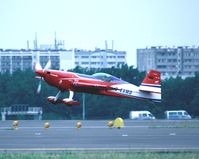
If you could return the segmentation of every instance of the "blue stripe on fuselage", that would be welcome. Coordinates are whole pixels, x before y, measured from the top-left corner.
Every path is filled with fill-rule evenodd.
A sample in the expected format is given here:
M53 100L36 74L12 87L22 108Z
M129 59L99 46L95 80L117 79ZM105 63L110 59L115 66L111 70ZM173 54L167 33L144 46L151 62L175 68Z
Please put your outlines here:
M145 84L141 84L141 86L153 87L157 88L161 88L161 86L159 85L155 85Z

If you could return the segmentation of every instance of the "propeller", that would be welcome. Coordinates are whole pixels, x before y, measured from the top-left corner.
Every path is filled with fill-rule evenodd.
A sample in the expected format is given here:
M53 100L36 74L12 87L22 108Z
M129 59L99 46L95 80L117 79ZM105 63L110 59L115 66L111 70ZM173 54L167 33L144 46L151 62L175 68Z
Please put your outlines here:
M44 68L44 71L51 68L51 60L49 60Z
M35 68L35 72L40 76L39 79L40 79L37 89L37 94L40 94L41 90L41 82L43 78L45 70L52 68L51 67L51 61L49 58L49 60L45 66L43 70L42 67L40 63L38 62L36 63Z
M35 66L35 71L40 70L42 70L42 67L40 63L38 61Z
M40 94L41 90L41 81L40 79L37 89L37 94Z

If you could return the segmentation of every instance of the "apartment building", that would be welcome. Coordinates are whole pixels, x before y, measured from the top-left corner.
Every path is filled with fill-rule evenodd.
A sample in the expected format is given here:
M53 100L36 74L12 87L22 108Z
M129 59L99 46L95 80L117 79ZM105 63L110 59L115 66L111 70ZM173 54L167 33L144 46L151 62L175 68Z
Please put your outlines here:
M126 64L126 52L124 51L119 51L107 50L97 49L93 51L79 50L77 49L73 50L57 49L59 50L53 49L39 49L35 50L25 49L18 50L8 49L6 50L0 49L0 72L2 73L9 72L11 75L14 71L18 70L22 70L30 69L34 70L34 68L36 61L40 61L40 62L43 68L44 67L49 59L51 60L52 65L52 69L62 70L66 70L75 68L77 66L90 69L91 68L106 68L117 67L123 64Z
M75 67L74 62L74 51L72 50L27 50L23 49L19 50L8 49L6 50L0 49L0 72L2 73L9 72L11 75L14 71L18 70L22 70L30 69L34 70L35 63L39 60L43 68L44 67L50 58L52 65L53 70L54 69L63 70L71 69Z
M141 49L137 49L137 67L139 71L148 71L151 69L155 69L160 71L163 79L172 77L174 78L178 76L183 77L181 78L191 77L195 75L195 73L199 71L199 47L189 47L185 46L187 47L175 47L171 48L155 47Z
M119 67L119 66L127 63L126 60L126 52L124 51L118 51L110 49L104 50L100 49L96 49L93 51L77 50L76 48L75 53L75 66L80 66L84 68L104 68Z

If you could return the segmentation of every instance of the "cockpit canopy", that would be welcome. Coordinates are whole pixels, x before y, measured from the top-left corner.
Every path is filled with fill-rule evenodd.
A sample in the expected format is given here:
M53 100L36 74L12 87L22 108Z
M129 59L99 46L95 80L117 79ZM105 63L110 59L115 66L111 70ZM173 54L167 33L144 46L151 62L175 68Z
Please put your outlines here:
M129 83L127 82L122 80L116 77L106 73L96 73L92 75L94 78L107 82L124 83Z

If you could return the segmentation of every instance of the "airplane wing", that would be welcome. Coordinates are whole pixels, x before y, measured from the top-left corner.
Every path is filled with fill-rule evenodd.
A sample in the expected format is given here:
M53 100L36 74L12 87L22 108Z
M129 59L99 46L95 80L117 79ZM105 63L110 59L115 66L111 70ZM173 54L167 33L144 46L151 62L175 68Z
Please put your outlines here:
M81 82L77 81L79 82L74 82L74 86L80 88L90 89L101 90L115 90L115 88L113 88L113 87L101 84L95 84L91 83Z
M73 87L85 89L102 90L117 90L117 89L105 84L97 84L85 82L79 81L78 78L62 78L61 80L65 81L63 80L71 81L71 83L75 86Z

